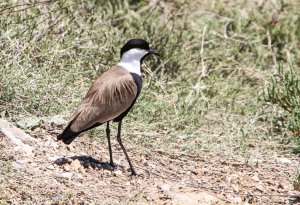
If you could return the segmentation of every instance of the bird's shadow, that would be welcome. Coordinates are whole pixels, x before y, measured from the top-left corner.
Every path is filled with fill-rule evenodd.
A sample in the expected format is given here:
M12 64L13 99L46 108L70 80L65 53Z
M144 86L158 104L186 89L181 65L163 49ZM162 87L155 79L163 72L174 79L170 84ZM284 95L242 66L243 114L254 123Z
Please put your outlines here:
M81 155L66 158L68 157L63 157L58 159L54 161L55 164L59 166L64 166L65 164L69 164L73 161L75 160L79 160L81 165L85 168L90 168L90 167L94 169L102 169L111 171L116 169L119 168L124 169L124 167L114 164L114 166L111 166L110 163L106 162L103 162L92 157L87 155Z
M291 201L290 199L290 204L299 204L300 200L300 194L299 196L295 196L295 199L294 197Z

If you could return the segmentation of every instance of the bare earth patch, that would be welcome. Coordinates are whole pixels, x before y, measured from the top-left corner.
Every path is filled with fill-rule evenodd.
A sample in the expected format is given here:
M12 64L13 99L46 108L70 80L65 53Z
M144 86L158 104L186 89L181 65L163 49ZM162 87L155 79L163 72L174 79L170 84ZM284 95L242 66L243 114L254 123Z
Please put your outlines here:
M117 167L113 170L108 164L108 150L107 145L97 138L92 139L86 136L79 137L72 145L66 146L56 141L55 135L48 134L45 130L39 128L30 134L35 137L37 143L33 147L33 153L29 155L19 150L15 150L12 144L7 137L1 135L0 145L1 151L0 204L22 204L26 203L33 204L295 204L299 203L299 198L292 197L300 194L294 190L290 178L294 173L298 158L266 156L262 160L255 162L239 158L230 160L215 156L206 155L198 156L189 156L177 154L171 154L158 151L153 152L135 147L127 146L131 157L138 171L143 176L131 176L129 171L127 162L119 146L113 146L114 156Z

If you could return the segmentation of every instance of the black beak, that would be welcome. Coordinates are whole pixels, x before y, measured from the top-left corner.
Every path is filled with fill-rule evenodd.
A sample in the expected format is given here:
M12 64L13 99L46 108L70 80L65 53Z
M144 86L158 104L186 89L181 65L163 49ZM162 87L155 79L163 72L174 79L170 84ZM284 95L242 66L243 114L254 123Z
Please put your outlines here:
M160 54L152 48L149 49L149 54L153 54L159 56L160 56Z

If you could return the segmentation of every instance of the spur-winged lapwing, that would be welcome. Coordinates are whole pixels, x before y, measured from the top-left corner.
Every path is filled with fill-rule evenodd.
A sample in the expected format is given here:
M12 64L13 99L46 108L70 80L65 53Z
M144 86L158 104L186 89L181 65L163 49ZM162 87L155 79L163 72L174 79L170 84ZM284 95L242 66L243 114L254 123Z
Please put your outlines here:
M149 43L142 39L131 39L123 46L120 52L121 56L121 60L117 65L112 67L102 74L92 85L85 96L82 102L74 113L65 129L56 139L61 140L66 144L69 144L81 133L105 123L107 124L106 133L108 141L110 160L110 165L114 166L113 162L112 151L110 140L110 135L109 122L111 121L118 122L117 140L123 151L129 164L132 174L136 175L135 171L121 139L121 129L122 119L126 116L133 106L141 91L142 86L141 69L142 61L150 54L158 54L155 50L149 47Z

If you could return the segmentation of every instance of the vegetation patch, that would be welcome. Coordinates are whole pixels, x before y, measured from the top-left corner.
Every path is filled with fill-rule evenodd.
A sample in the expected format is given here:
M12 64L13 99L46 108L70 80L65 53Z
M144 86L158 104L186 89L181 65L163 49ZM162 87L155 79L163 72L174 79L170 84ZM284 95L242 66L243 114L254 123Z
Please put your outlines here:
M294 66L299 66L299 20L298 1L271 1L253 2L236 0L231 2L221 1L150 1L108 1L61 0L57 1L35 1L22 4L15 1L1 2L0 31L0 110L2 115L16 121L31 115L38 117L61 115L68 119L85 94L88 88L96 77L119 60L119 50L128 39L138 37L146 39L162 54L160 59L150 58L143 67L143 91L135 107L126 120L126 134L134 144L140 144L145 147L194 154L205 152L235 154L246 154L255 150L265 153L274 150L281 138L281 133L272 131L274 113L271 106L265 103L263 87L276 72L279 62L291 62ZM102 134L98 131L89 133L95 137ZM288 127L298 126L291 119Z

